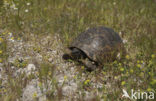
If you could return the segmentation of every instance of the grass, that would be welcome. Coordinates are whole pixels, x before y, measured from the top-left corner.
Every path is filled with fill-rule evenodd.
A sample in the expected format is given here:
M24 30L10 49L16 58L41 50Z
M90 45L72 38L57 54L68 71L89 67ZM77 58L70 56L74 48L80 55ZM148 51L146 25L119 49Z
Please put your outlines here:
M80 85L80 91L87 90L87 91L94 90L92 86L92 82L91 78L95 77L101 80L105 80L108 75L112 74L112 78L109 80L112 85L110 89L105 88L103 83L103 87L97 90L102 93L102 96L98 95L94 98L98 100L101 99L109 100L111 101L115 99L120 100L125 100L120 97L122 92L120 88L126 88L129 93L131 89L139 89L142 91L155 91L156 89L156 34L156 10L156 2L153 0L122 0L118 1L114 0L45 0L0 0L0 18L3 20L0 20L0 62L4 64L4 69L9 71L7 75L13 74L9 68L7 60L11 53L10 49L6 48L9 46L8 39L13 40L11 39L18 40L22 39L26 42L30 41L35 44L38 44L39 40L46 36L51 35L53 39L54 35L59 35L64 46L68 46L72 39L76 37L80 33L88 28L96 26L105 26L110 27L120 34L122 38L126 41L125 46L127 51L127 55L125 59L121 62L115 61L112 63L105 66L98 76L95 70L93 74L87 72L81 68L78 75L76 76L76 80L81 80L82 73L85 73L86 77ZM14 100L20 98L22 90L31 79L35 78L35 75L25 78L25 83L22 83L22 73L18 78L14 78L10 76L8 81L7 88L1 92L5 95L0 95L2 100L7 101ZM47 63L47 57L44 57L45 59L43 64L39 64L41 68L39 70L39 77L42 82L47 82L43 80L51 80L56 82L54 76L49 76L48 71L54 72L50 68L51 64ZM57 101L62 97L60 88L58 88L56 83L54 87L53 86L54 91L49 91L48 95L49 101L55 97ZM29 61L18 62L20 61L14 61L14 66L18 68L25 68L28 62ZM34 45L33 50L38 53L46 54L43 50L40 45ZM55 90L59 90L57 97L53 94ZM79 100L84 100L85 93L83 96L80 96ZM38 37L30 37L32 34ZM13 33L12 37L8 32L9 33ZM26 54L32 54L30 50L30 52Z

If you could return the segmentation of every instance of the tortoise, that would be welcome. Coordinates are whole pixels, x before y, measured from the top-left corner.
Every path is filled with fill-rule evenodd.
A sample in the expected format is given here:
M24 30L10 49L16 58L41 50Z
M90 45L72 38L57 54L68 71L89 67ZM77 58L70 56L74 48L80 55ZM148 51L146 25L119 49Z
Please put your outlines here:
M119 35L112 29L107 27L101 26L97 27L90 28L87 30L78 35L72 42L67 49L65 54L63 54L63 59L67 60L69 59L80 62L81 63L86 67L91 70L93 70L97 67L99 66L103 66L106 63L114 61L116 58L117 60L117 54L119 53L123 54L124 53L124 49L123 42Z

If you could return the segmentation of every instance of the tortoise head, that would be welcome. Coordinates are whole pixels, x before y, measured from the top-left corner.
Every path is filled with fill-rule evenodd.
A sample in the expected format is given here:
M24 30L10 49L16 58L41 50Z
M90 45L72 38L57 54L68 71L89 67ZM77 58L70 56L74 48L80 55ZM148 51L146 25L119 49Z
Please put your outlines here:
M62 57L65 61L66 60L72 59L71 52L72 54L72 49L71 51L68 47L66 50L65 48L65 52Z

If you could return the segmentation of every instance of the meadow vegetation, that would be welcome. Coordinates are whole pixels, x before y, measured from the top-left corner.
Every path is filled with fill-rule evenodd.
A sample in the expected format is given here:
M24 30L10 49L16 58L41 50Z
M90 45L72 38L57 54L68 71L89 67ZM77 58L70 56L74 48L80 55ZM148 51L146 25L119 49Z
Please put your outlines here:
M153 0L1 0L0 3L0 60L3 69L7 75L7 88L0 87L0 101L15 101L16 99L20 99L23 89L29 81L35 78L39 78L41 83L44 82L45 84L49 80L53 81L52 90L46 93L48 101L64 99L60 89L57 84L55 77L53 74L55 68L54 64L50 64L47 60L48 57L45 57L43 61L39 64L40 69L38 70L37 74L33 75L33 74L25 78L25 74L21 74L15 78L11 76L13 72L9 69L10 67L8 60L9 55L13 53L8 48L10 44L9 44L8 40L22 40L26 42L30 41L35 44L32 51L45 54L42 50L40 45L36 45L39 39L41 39L46 36L50 35L52 39L55 35L59 35L60 40L59 42L63 43L63 46L68 46L72 39L76 37L80 33L88 28L98 26L106 26L114 29L122 38L124 42L127 53L123 61L115 61L111 63L104 66L102 70L96 70L90 73L86 71L82 65L78 70L79 72L75 78L76 80L80 80L83 72L86 76L86 79L79 85L81 89L78 89L83 92L84 90L99 92L102 94L100 95L96 95L93 101L98 101L101 99L110 101L123 100L128 100L121 97L123 88L127 90L130 94L131 89L150 92L151 91L156 92L156 2ZM110 82L111 88L106 88L104 82L100 89L93 89L92 84L91 78L94 77L98 78L97 82L103 81L108 74L112 77L108 81ZM17 68L25 68L30 60L21 61L18 59L12 64ZM86 95L85 94L76 99L84 101L83 97ZM55 90L59 90L57 94L54 94ZM2 81L0 78L0 86L2 85ZM64 80L68 79L65 75ZM26 80L23 83L23 77ZM34 94L34 101L35 97L38 95ZM38 37L32 37L32 35L36 36ZM42 89L42 84L40 84L40 85ZM31 50L29 53L31 54Z

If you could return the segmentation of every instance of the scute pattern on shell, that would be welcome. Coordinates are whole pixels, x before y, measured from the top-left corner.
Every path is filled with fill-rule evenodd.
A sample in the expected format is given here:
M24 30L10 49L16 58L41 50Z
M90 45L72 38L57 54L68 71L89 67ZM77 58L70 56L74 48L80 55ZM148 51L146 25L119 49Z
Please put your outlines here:
M109 57L114 58L117 54L117 53L123 45L122 40L119 35L110 28L104 27L99 27L95 28L91 28L84 32L83 32L74 39L70 47L68 48L72 48L75 47L80 49L84 52L85 52L88 57L94 61L101 62L106 61L108 60L105 58Z

